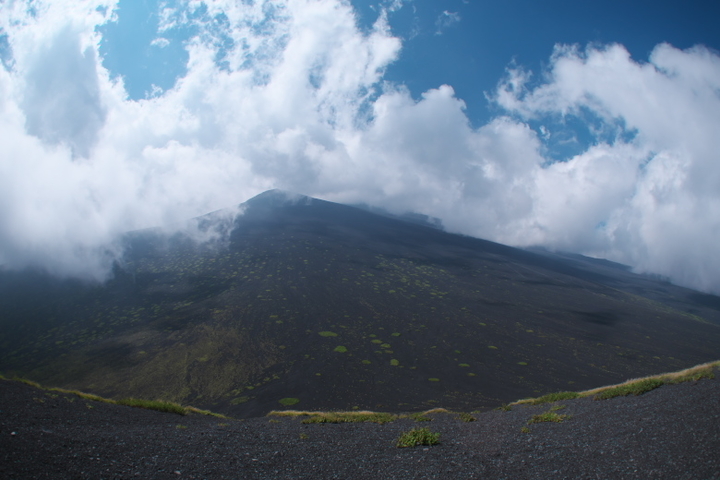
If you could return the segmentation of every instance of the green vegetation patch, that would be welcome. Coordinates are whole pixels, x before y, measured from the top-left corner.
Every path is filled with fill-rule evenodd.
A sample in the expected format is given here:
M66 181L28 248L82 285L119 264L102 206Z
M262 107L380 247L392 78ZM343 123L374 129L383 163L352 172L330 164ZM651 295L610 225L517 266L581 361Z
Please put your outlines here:
M188 410L177 403L157 400L146 400L134 398L127 398L125 399L117 400L116 403L122 405L138 408L160 411L160 412L173 413L181 415L186 415Z
M671 374L662 378L668 383L675 384L690 381L698 381L705 378L711 379L715 377L714 370L717 365L717 361L716 363L693 368L680 372L676 375Z
M395 420L399 417L394 414L382 412L353 411L351 412L318 412L310 415L309 418L302 420L303 424L331 423L335 424L340 423L370 423L385 424Z
M423 412L421 413L416 413L408 414L407 417L412 419L417 422L421 422L432 421L432 418L426 415L427 412Z
M646 379L606 389L596 394L594 398L596 400L603 400L621 396L636 395L641 395L657 388L665 384L665 382L658 378L649 378Z
M348 351L347 347L341 345L336 347L335 347L333 351L341 353L345 353Z
M413 447L421 445L431 446L440 443L440 434L431 432L428 428L417 428L401 434L401 435L396 442L396 447L401 448Z
M393 366L399 366L400 364L399 360L395 359L391 359L390 361L390 365Z
M330 331L322 331L317 333L320 333L318 334L324 337L337 337L338 335L337 333Z
M290 406L298 404L301 401L297 398L289 397L285 397L287 398L283 398L278 401L281 405L286 406Z
M569 415L565 415L556 413L559 409L560 410L566 407L563 405L557 405L549 410L540 414L534 415L528 420L528 424L540 423L547 422L551 422L560 423L569 418Z
M537 405L559 401L578 398L582 395L576 392L564 391L566 392L558 392L552 393L536 398L527 400L522 402L522 403L530 405Z
M473 422L477 420L474 416L469 413L465 412L460 412L456 414L459 419L464 422Z
M440 381L439 378L432 377L427 379L430 381L433 382L438 382Z

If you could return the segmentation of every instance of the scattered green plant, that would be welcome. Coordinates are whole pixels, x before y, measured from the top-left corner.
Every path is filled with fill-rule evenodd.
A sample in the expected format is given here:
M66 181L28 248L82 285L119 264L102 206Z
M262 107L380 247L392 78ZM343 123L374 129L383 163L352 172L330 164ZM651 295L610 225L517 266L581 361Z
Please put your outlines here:
M330 331L322 331L317 333L320 333L318 334L324 337L337 337L338 335L337 333Z
M440 441L440 434L431 432L428 428L416 428L402 434L401 435L396 442L396 447L401 448L414 447L420 445L432 446L438 444Z
M301 401L297 398L289 397L285 397L287 398L283 398L278 401L281 405L286 406L290 406L295 405Z
M345 353L349 350L344 346L341 345L334 348L334 352Z

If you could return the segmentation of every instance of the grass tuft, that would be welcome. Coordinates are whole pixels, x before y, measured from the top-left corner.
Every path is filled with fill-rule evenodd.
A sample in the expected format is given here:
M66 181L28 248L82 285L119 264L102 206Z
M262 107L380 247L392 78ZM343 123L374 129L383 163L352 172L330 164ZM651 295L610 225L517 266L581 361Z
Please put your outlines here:
M18 377L11 379L49 392L55 392L74 395L85 400L104 403L122 405L138 408L149 409L164 412L184 415L192 413L212 416L225 419L231 418L208 410L204 410L193 407L184 407L176 403L159 400L152 401L130 398L115 400L84 392L56 387L44 387L36 382ZM4 380L8 380L7 378L0 374L0 379ZM93 407L87 404L88 408L93 408Z
M549 410L540 414L534 415L528 420L528 424L540 423L547 422L551 422L560 423L569 418L569 415L555 413L560 410L566 407L563 405L556 405Z
M397 419L398 415L382 412L354 411L352 412L324 412L313 414L309 418L302 420L302 424L329 423L372 423L383 424L391 422Z
M39 383L23 378L17 377L13 377L12 380L15 381L19 382L38 388L43 388Z
M695 382L705 378L711 379L715 377L714 370L720 366L720 362L713 362L713 363L701 365L679 372L666 374L661 378L667 383L674 384L691 381Z
M188 413L192 413L210 416L223 419L231 419L228 416L210 411L208 410L201 409L194 407L184 407L185 409Z
M463 412L457 413L457 415L461 421L466 422L473 422L477 420L474 416L469 413Z
M432 446L440 443L440 434L431 432L428 428L416 428L402 434L396 442L396 447L401 448L414 447L420 445Z
M620 396L637 395L643 394L660 387L666 383L661 378L648 378L645 379L621 385L603 390L594 396L594 400L604 400Z
M522 400L515 403L521 404L532 405L537 405L559 401L578 398L582 395L576 392L565 391L567 392L558 392L552 393L536 398Z
M181 415L185 415L188 413L186 409L177 403L158 400L147 400L132 398L127 398L125 399L117 400L116 403L122 405L138 408L160 411L160 412L173 413Z
M419 413L414 413L406 415L406 418L408 418L412 419L417 422L433 421L431 417L427 416L425 412L417 412Z

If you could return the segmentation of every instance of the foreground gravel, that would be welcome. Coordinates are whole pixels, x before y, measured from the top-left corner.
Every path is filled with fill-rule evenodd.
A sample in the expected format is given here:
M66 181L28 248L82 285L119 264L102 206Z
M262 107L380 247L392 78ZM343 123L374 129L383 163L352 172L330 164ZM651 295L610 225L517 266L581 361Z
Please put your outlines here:
M562 423L526 424L531 415L549 410L550 406L515 407L509 412L493 411L475 415L477 421L468 423L451 414L432 414L433 421L419 423L406 419L387 424L301 424L298 419L265 417L239 421L196 415L182 416L84 400L74 395L40 390L22 383L0 380L0 479L420 479L720 479L720 379L705 380L660 388L639 397L625 397L602 401L583 399L558 402L566 407L557 413L572 415ZM440 446L399 449L393 445L401 433L415 427L426 427L441 434Z

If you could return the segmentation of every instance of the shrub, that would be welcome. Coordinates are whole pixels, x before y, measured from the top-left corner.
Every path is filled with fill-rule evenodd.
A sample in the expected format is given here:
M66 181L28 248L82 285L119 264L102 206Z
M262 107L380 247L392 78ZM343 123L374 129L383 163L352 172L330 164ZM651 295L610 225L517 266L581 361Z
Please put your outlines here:
M299 398L287 397L285 398L281 399L280 398L279 403L285 406L291 406L296 404L300 402Z
M440 434L431 432L428 428L416 428L402 434L396 442L396 447L400 448L413 447L420 445L425 445L430 446L439 444Z

